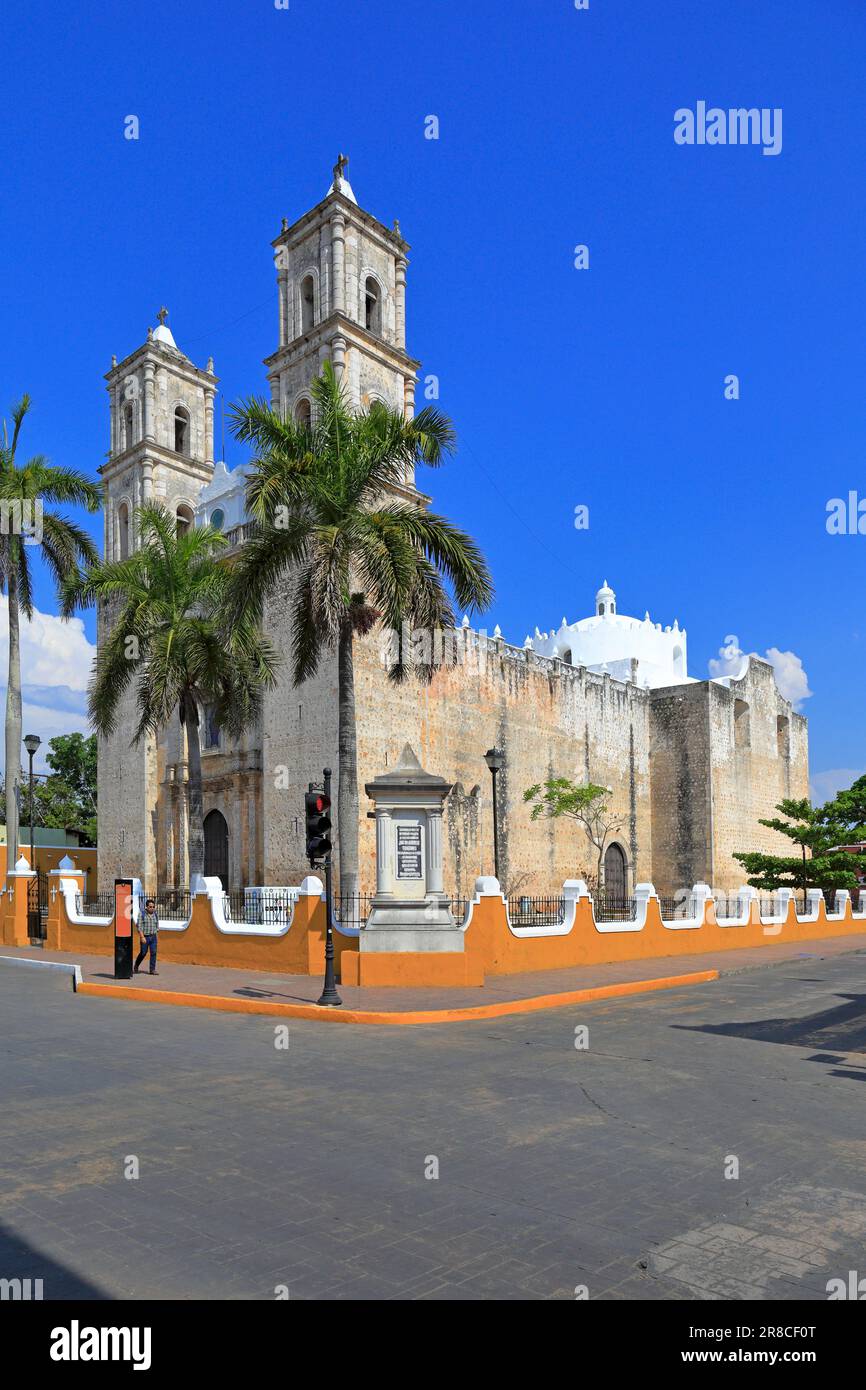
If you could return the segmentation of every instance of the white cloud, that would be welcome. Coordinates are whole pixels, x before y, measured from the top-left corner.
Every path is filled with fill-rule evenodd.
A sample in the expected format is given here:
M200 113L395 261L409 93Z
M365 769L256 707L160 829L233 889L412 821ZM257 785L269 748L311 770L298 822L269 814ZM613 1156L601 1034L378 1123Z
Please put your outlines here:
M65 622L55 615L34 610L32 622L22 619L20 628L23 718L23 733L36 732L43 740L35 766L44 770L44 753L51 737L76 731L89 732L86 714L86 692L96 648L88 639L81 618L73 618ZM5 679L8 669L8 598L0 594L0 672L4 678L0 691L0 718L5 710ZM3 739L0 735L0 761L4 752Z
M711 677L717 679L731 676L737 679L741 678L745 673L748 660L739 643L739 638L735 635L727 635L724 640L724 644L719 650L718 658L711 658L708 664Z
M810 794L813 805L820 805L834 799L840 791L846 790L866 771L863 767L858 769L834 769L812 774L810 781Z
M777 686L783 697L791 702L795 710L799 709L803 701L811 697L813 693L809 688L807 675L803 667L802 660L792 651L783 652L772 646L766 653L766 657L774 667Z
M791 651L783 652L772 646L764 654L764 658L773 665L777 687L784 698L791 702L795 710L799 710L803 702L814 693L809 689L807 674L804 669L801 658ZM728 677L739 679L745 675L749 658L742 649L737 635L729 635L725 639L717 658L711 658L708 663L711 679L720 679Z

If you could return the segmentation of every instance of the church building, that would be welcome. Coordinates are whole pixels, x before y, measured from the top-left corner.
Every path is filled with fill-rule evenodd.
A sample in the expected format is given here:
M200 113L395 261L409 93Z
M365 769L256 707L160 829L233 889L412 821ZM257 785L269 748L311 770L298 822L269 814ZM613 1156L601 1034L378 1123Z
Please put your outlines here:
M499 748L505 762L497 780L501 882L509 893L556 893L565 878L595 878L595 853L582 829L570 822L531 821L523 790L551 775L608 786L618 822L603 864L606 888L624 895L646 880L668 895L699 881L730 891L744 878L731 854L741 849L779 850L782 838L758 825L782 796L808 796L807 723L777 691L772 665L751 656L737 677L700 681L688 676L686 630L622 614L606 579L588 615L514 645L463 624L454 635L455 662L438 669L429 685L390 683L377 635L355 642L358 788L388 769L409 742L426 768L454 784L445 808L445 887L459 898L471 892L476 875L493 871L493 806L485 750ZM273 408L308 420L314 408L309 386L330 360L355 410L380 400L412 417L418 364L406 351L407 244L396 221L390 229L358 205L341 156L323 201L290 225L286 220L273 244L277 275L278 343L265 364ZM135 510L148 499L162 502L183 528L209 520L237 547L246 535L245 465L230 471L214 457L214 404L218 383L212 359L199 368L178 347L162 309L144 342L107 372L111 449L104 467L106 558L120 558L137 545ZM295 689L286 661L275 689L266 693L260 726L234 742L202 711L206 873L218 875L226 888L297 884L305 873L303 794L325 765L338 771L336 653L310 681ZM137 874L149 888L187 886L187 764L183 736L176 721L158 737L130 746L133 694L129 693L115 735L99 743L99 880ZM371 891L376 878L374 830L362 794L359 816L362 890ZM291 651L286 593L269 602L265 625L280 650ZM401 487L407 497L426 502L409 472Z

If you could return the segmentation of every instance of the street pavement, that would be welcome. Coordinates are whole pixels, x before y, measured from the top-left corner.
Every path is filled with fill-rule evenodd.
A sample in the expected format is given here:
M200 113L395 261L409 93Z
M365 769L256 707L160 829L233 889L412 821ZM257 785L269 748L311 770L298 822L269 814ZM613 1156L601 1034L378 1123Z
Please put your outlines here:
M42 1278L45 1299L508 1299L827 1299L827 1281L866 1275L866 1149L862 1084L866 1079L866 951L822 959L819 948L799 959L688 988L488 1021L411 1028L339 1027L80 996L55 972L0 967L0 1279Z

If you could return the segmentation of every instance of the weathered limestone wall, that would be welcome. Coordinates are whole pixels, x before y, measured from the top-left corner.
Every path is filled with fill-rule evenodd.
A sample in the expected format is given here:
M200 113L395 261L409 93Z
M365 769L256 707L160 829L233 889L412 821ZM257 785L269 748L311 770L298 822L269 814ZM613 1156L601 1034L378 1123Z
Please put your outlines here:
M713 876L710 880L723 889L737 888L745 879L744 869L732 858L733 852L755 850L775 854L791 854L791 840L758 824L760 818L774 818L776 804L784 798L809 798L807 719L794 713L777 689L771 664L753 657L742 681L732 681L730 690L711 683L710 727L713 798Z
M698 881L709 882L724 892L738 888L745 880L744 869L732 858L736 851L761 850L770 853L790 853L790 841L757 823L760 818L771 818L782 797L808 797L808 724L778 692L771 664L752 657L745 675L728 688L712 682L655 690L651 697L653 881L661 894L673 894Z
M375 833L363 792L364 783L395 763L405 743L410 742L425 767L455 783L445 808L445 886L459 896L468 895L478 873L493 867L492 782L483 755L494 744L505 753L505 766L499 777L501 876L511 892L552 893L563 878L595 875L597 857L582 828L570 822L532 822L523 790L550 775L590 779L613 788L613 804L625 823L617 837L625 851L633 882L652 875L649 782L648 692L492 641L457 635L461 650L469 643L468 658L453 670L440 669L428 686L411 677L399 687L387 679L376 636L355 644L362 890L371 891L375 880ZM330 658L313 681L294 691L285 670L279 688L265 702L263 765L264 856L267 881L292 883L303 870L303 792L328 763L337 775L336 661ZM288 620L283 616L278 641L288 650ZM273 605L276 620L287 605Z
M702 684L652 690L650 702L652 853L653 869L652 880L661 895L672 895L684 886L699 882L711 882L710 807L708 778L709 744L706 686Z

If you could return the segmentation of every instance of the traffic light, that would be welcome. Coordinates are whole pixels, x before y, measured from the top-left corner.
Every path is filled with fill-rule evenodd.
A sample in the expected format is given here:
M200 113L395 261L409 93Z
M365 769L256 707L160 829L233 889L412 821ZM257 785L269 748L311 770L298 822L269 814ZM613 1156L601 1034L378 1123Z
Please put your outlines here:
M330 835L331 827L330 809L332 800L322 792L310 791L305 796L306 846L306 855L312 865L330 855L332 848Z

